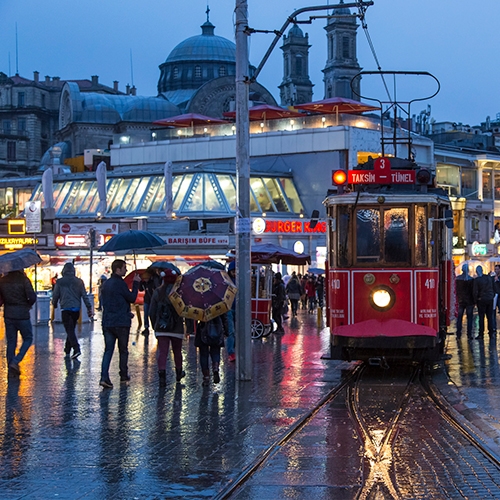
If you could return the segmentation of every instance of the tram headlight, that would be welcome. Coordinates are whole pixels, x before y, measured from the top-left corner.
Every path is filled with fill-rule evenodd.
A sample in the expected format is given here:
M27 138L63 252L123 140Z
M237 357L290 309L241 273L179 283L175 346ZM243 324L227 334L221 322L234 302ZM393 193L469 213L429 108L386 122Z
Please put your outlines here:
M384 286L380 286L373 289L370 294L370 300L371 306L375 309L379 311L386 311L392 308L395 303L395 294L393 290L388 287Z

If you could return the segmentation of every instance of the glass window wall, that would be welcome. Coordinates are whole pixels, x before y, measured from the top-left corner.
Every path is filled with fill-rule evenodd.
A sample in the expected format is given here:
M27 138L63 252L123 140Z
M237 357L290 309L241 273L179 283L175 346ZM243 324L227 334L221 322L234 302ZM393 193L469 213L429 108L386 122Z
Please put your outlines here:
M474 169L469 169L463 168L461 174L461 196L466 197L473 198L477 198L478 187L477 178L477 171Z

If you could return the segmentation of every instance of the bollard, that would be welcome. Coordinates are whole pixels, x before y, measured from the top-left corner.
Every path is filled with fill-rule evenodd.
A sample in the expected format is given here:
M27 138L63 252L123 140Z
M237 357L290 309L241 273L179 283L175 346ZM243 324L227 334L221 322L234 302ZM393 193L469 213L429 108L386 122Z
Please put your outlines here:
M317 306L317 326L320 327L322 326L322 307Z

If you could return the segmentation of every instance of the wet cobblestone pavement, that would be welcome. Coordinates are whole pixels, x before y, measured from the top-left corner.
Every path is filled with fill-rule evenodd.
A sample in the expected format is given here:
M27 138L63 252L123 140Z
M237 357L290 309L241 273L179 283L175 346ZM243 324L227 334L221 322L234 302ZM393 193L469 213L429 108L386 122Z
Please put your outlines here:
M0 365L0 498L12 499L69 498L151 499L170 498L212 498L339 382L346 364L321 358L329 352L329 330L316 327L316 316L299 312L299 319L285 323L285 335L274 335L253 344L253 377L251 382L235 382L235 365L223 359L220 385L204 388L192 338L184 342L184 355L187 375L183 384L175 384L173 367L166 388L158 388L156 361L156 339L131 334L129 367L132 380L127 384L119 384L118 355L114 355L110 375L116 387L112 390L102 390L98 385L103 346L100 324L83 325L80 334L82 355L79 361L64 360L64 335L63 325L36 328L34 345L21 365L23 372L18 382L8 381L4 359ZM288 474L282 461L281 481L286 483L278 494L261 482L239 493L236 498L352 498L359 489L361 444L353 446L354 428L349 422L345 405L343 401L333 403L319 413L316 422L286 452L286 463L294 465ZM445 364L453 383L443 374L435 374L438 387L456 409L479 429L494 445L500 436L495 427L500 421L498 350L486 338L483 349L479 344L457 346L453 336L449 336L447 350L453 357ZM462 447L461 443L453 443L443 456L443 464L450 458L455 472L461 469L462 460L474 460L452 452ZM415 498L432 498L401 483L402 490L413 492ZM0 329L0 349L4 352L3 320ZM415 460L424 464L427 459L423 449ZM415 443L406 445L410 458ZM330 449L329 454L322 457L321 447ZM400 468L406 467L402 452ZM447 474L445 466L438 474Z

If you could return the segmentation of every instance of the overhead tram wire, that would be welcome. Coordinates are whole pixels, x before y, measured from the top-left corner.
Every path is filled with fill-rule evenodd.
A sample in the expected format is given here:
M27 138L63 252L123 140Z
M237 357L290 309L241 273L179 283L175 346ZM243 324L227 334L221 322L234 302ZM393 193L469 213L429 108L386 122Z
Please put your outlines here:
M367 39L367 41L375 61L377 66L378 71L382 71L382 69L377 56L373 42L369 33L367 24L365 18L365 14L368 7L364 6L360 0L355 0L358 5L358 16L360 19L363 30ZM387 84L385 80L384 75L381 75L381 78L390 102L393 102Z

